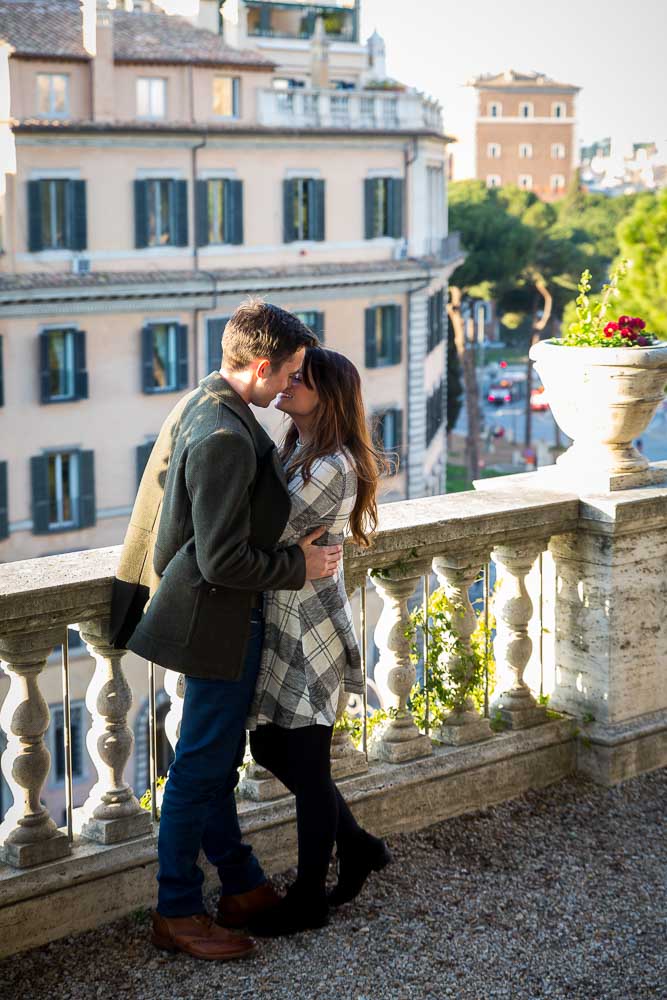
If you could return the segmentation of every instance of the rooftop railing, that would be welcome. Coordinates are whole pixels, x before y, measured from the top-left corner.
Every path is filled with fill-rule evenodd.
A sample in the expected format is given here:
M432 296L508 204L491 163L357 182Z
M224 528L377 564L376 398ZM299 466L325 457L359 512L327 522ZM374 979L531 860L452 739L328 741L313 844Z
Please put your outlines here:
M293 88L288 90L269 89L259 90L258 121L263 125L305 128L321 128L334 127L366 130L429 130L443 132L442 111L439 104L417 93L374 90L312 90L304 88Z
M667 485L594 498L564 492L535 473L485 481L477 491L383 505L375 544L367 551L345 544L345 578L349 594L359 596L362 651L369 649L367 602L374 591L382 607L373 636L379 655L367 690L385 712L368 739L366 697L353 708L362 719L362 745L354 747L344 726L336 731L332 754L337 778L350 778L353 800L379 802L407 781L416 811L400 816L379 804L380 827L414 828L470 806L470 788L444 807L433 782L451 780L460 758L477 789L475 802L490 802L562 775L573 763L575 728L549 710L576 715L588 728L579 764L605 782L663 761L667 744L667 627L659 595L667 593ZM0 713L0 727L7 736L1 768L14 797L0 830L0 925L9 928L0 955L70 932L72 922L48 920L44 910L32 930L16 916L31 899L114 872L142 869L154 862L156 813L155 714L156 697L154 665L147 664L150 704L152 814L142 809L126 775L134 741L127 720L132 701L121 652L109 645L108 628L111 585L120 549L110 547L0 566L0 657L11 684ZM417 664L409 635L411 609L437 584L460 614L457 646L441 652L441 661L452 674L465 668L479 614L489 616L490 565L498 579L491 601L497 627L487 632L486 668L493 658L496 680L487 672L482 709L469 698L435 722L428 712L417 722L409 701L420 670L429 663L429 633L425 629L422 662ZM45 739L51 715L39 685L49 657L63 643L64 760L70 761L68 627L75 623L96 665L85 697L90 726L86 744L98 777L84 805L76 811L68 794L66 823L58 828L41 799L52 761ZM246 816L260 833L287 816L274 805L285 789L252 762L243 776L242 795L256 804ZM170 705L164 728L172 746L176 744L182 709L182 682L168 670L164 687ZM502 759L504 769L484 788L484 766L497 768ZM480 576L487 592L481 605L471 599ZM515 759L516 783L507 783L507 760ZM76 928L90 925L91 915L73 921ZM115 907L137 905L129 895Z

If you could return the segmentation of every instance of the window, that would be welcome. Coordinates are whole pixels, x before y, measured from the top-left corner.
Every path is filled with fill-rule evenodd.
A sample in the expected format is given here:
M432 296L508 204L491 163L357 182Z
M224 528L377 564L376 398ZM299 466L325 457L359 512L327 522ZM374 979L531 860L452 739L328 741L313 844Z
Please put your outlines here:
M554 102L552 105L552 116L558 118L562 118L566 117L567 111L565 102Z
M95 524L95 502L94 457L93 451L59 450L32 457L31 466L33 533L38 534L47 534L54 531L81 529Z
M427 399L426 408L426 444L429 445L443 424L444 418L444 384L441 380Z
M51 117L66 117L69 113L69 76L65 74L37 73L37 114Z
M399 126L398 103L397 98L386 98L381 101L383 112L383 124L387 127L393 128Z
M551 175L551 188L552 192L559 192L565 189L565 176L561 174Z
M293 314L316 335L322 344L324 341L324 313L321 311L297 311Z
M138 118L163 119L166 115L166 79L153 77L142 77L137 80L136 94L137 106L137 114Z
M47 739L51 753L52 767L50 778L50 784L64 784L66 774L65 759L64 730L64 713L62 705L50 706L51 718ZM72 779L79 779L85 777L85 706L83 702L72 702L70 706Z
M491 117L502 117L502 104L499 102L490 102L488 105L488 115Z
M349 97L332 95L330 98L330 112L333 125L343 125L348 123L349 117Z
M501 145L495 142L487 143L487 158L500 158L501 154Z
M142 352L143 392L150 393L175 391L187 386L188 378L188 358L187 327L177 322L156 322L147 324L142 331Z
M401 360L402 332L402 311L400 305L388 305L369 308L365 310L365 359L366 367L371 368L399 364Z
M40 402L44 404L80 400L88 397L88 376L86 368L86 353L85 332L70 328L57 328L44 331L39 336L40 358Z
M238 117L240 104L240 77L215 76L213 82L213 115L221 117Z
M560 160L565 159L566 153L566 146L562 143L554 143L551 147L551 153L552 159Z
M377 412L374 416L375 430L374 437L380 449L386 452L399 452L402 446L403 414L402 410L394 408Z
M523 159L526 158L532 158L533 154L533 147L531 143L520 143L519 146L519 157Z
M403 199L404 183L402 178L382 177L365 179L365 239L371 239L385 236L398 238L403 235Z
M529 118L533 116L533 104L530 102L521 102L519 105L519 116L523 118Z
M294 178L283 181L284 207L284 242L303 240L323 241L325 237L325 184L323 180L308 178Z
M225 178L215 178L196 182L196 238L198 246L225 244L241 244L243 240L243 181Z
M135 181L135 244L137 248L172 246L186 246L188 241L187 182L170 178L157 178Z
M518 178L518 186L525 190L531 190L533 182L532 179L532 175L525 174L521 174Z
M431 352L444 338L444 294L443 289L440 289L428 298L428 341L427 352Z
M222 336L226 325L231 316L223 316L221 317L209 317L206 322L207 326L207 368L209 372L219 371L222 364Z
M85 181L55 177L28 181L27 187L28 197L28 248L30 252L38 252L44 250L84 250L87 245L86 192Z
M136 451L136 479L137 491L141 483L141 480L155 443L156 438L150 438L141 445L137 446Z
M487 187L492 188L501 186L501 179L500 175L491 174L487 175L486 182Z
M7 461L0 461L0 539L8 538L9 533L8 506L8 486Z

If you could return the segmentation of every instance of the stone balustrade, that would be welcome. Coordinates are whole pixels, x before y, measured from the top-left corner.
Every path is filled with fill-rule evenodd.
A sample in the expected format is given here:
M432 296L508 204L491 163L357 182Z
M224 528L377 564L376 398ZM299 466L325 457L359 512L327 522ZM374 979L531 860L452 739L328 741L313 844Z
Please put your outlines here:
M377 829L413 829L475 804L485 804L559 777L576 765L607 784L667 761L667 629L664 618L667 578L667 484L592 498L557 490L552 481L535 473L479 483L476 491L383 505L374 545L367 551L346 543L345 570L348 591L376 592L382 609L373 635L379 653L373 682L387 716L371 733L368 757L353 746L346 731L337 732L332 755L336 775L346 780L352 804ZM35 906L58 869L52 892L93 883L113 870L126 888L103 912L114 915L151 898L155 847L151 814L141 809L126 773L134 739L126 721L132 696L123 671L123 653L109 646L107 628L112 579L119 549L109 548L0 565L0 658L11 683L0 716L7 743L1 767L14 798L0 829L0 929L13 927L22 907ZM496 567L494 654L498 675L490 711L497 733L469 699L428 734L418 729L408 699L417 675L407 634L410 608L432 576L461 610L459 633L465 650L477 623L468 593L481 568L492 560ZM50 714L39 685L49 655L75 623L95 663L85 701L89 717L87 747L98 777L83 807L74 811L73 837L57 826L41 799L51 764L45 738ZM291 801L272 777L251 764L244 777L247 800L241 809L244 824L261 840L274 831L266 849L284 862L289 848L277 849L276 832L291 822ZM549 675L550 715L527 680L539 644L533 640L538 605L552 639L541 673ZM183 679L167 670L164 687L170 701L164 729L172 746L177 742L182 707ZM62 924L41 912L32 944L100 921L88 904L87 916ZM536 593L535 569L545 561L545 586ZM3 952L27 946L17 930ZM586 740L577 744L577 728L567 717L577 716ZM128 889L128 873L142 868L142 877ZM478 778L486 767L489 784ZM461 777L474 770L472 784Z
M258 120L260 125L270 126L308 128L337 128L369 130L415 130L443 132L442 109L438 103L417 92L399 92L375 90L313 90L302 88L280 90L271 88L258 91Z

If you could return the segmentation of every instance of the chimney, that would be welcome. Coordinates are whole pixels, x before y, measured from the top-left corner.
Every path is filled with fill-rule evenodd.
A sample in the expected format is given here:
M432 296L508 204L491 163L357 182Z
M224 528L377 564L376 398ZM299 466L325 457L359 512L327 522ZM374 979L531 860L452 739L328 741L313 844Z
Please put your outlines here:
M327 40L322 16L318 16L315 23L315 27L311 41L311 85L314 90L328 90L330 84L329 75L329 41Z
M113 0L81 0L83 40L84 47L91 56L90 68L91 86L91 116L93 121L106 122L113 121L115 117L113 29L113 12L111 5L116 6Z
M249 44L247 28L247 8L244 0L226 0L221 8L222 26L221 30L225 42L235 48L245 48Z
M386 49L384 39L375 29L373 33L369 38L367 42L368 64L368 69L366 75L367 81L383 81L387 79L386 60Z

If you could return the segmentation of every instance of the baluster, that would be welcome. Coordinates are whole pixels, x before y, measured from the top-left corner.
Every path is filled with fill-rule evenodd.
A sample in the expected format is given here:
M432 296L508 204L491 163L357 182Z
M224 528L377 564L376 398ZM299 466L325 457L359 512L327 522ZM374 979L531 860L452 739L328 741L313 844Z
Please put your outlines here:
M487 557L487 552L472 552L464 555L453 553L434 558L433 567L440 585L451 603L463 609L463 616L455 618L457 631L464 646L468 652L472 652L471 642L470 638L477 625L477 618L469 597L469 589L474 582ZM462 745L486 739L493 735L489 720L480 716L471 697L467 696L461 708L450 712L436 734L438 739L443 742L455 745ZM446 662L450 669L457 666L459 660L453 659Z
M495 547L492 555L500 582L495 603L497 610L497 627L494 648L496 663L512 674L513 683L494 700L503 720L513 729L526 728L546 721L546 707L538 705L523 677L524 670L530 659L533 646L528 630L533 611L533 605L524 581L535 561L546 546L546 541L532 540L527 542Z
M429 755L432 751L431 740L419 732L407 706L408 697L416 679L416 671L410 657L410 642L405 634L409 624L408 600L412 595L421 579L422 569L412 565L409 576L402 577L394 570L394 576L375 576L373 580L384 606L375 630L375 640L380 652L380 658L375 670L375 678L381 694L383 707L391 711L391 717L374 730L370 741L369 754L370 758L396 762L410 760Z
M185 676L175 671L167 669L164 674L163 688L170 700L170 706L164 720L165 734L174 752L179 738L185 692Z
M127 716L132 704L132 692L123 672L121 662L125 651L116 649L110 644L108 620L80 622L79 631L95 663L95 670L86 693L86 705L93 721L86 739L88 752L98 773L98 779L81 809L75 812L77 828L85 838L107 845L149 833L151 829L150 815L141 808L132 788L123 778L133 747L134 737L127 723Z
M13 793L14 801L0 827L0 857L9 864L22 868L67 856L71 850L67 834L57 828L46 807L41 803L40 796L50 769L51 757L44 740L50 719L49 708L39 688L39 677L53 648L62 640L62 627L39 633L20 635L14 638L4 637L0 640L0 657L4 661L3 668L10 678L10 687L0 713L0 724L7 735L7 745L2 757L2 768L5 778Z

